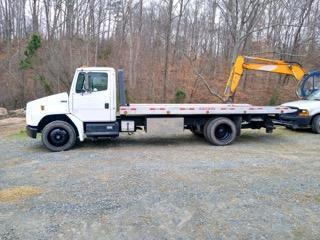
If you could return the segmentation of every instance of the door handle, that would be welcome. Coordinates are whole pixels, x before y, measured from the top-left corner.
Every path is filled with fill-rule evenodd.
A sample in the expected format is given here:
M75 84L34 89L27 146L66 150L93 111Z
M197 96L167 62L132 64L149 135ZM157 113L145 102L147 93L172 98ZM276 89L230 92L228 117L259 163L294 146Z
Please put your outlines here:
M109 103L105 103L105 109L109 109Z

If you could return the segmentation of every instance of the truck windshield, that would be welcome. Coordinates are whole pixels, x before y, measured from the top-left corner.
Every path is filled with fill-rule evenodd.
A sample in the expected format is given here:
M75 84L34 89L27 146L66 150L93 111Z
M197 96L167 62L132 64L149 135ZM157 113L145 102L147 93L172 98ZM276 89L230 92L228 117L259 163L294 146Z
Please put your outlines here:
M315 91L307 97L307 100L319 100L320 102L320 90L317 90Z

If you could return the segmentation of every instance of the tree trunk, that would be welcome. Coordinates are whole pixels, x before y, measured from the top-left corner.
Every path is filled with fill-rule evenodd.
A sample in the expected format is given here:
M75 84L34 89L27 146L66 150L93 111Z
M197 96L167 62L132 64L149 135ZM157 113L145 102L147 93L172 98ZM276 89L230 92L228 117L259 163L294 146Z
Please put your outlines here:
M33 33L36 34L39 32L39 26L38 13L37 8L38 10L38 0L31 0L33 1L32 8L32 21Z
M166 102L167 100L167 90L168 72L169 60L170 42L171 33L172 23L172 16L173 0L169 0L168 7L168 13L167 11L168 16L166 28L165 37L165 58L164 67L163 86L163 101Z

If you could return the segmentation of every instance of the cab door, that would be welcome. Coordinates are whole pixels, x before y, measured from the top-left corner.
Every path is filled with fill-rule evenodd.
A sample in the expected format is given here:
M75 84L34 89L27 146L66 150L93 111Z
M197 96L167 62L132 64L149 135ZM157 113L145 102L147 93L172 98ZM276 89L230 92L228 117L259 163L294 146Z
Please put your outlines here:
M84 122L111 122L111 110L110 106L112 94L108 83L109 78L107 72L101 72L97 71L95 72L79 72L77 78L75 89L72 94L72 102L71 111L73 115L74 115Z

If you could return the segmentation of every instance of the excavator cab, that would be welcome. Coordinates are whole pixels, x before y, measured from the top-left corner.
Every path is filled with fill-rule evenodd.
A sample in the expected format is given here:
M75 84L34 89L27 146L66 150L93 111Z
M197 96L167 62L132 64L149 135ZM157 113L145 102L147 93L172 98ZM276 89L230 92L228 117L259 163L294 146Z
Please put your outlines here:
M296 92L299 97L303 99L307 98L309 95L316 91L320 89L320 71L311 71L303 77L303 78L299 83L297 88L297 92Z

